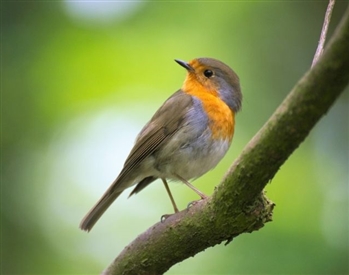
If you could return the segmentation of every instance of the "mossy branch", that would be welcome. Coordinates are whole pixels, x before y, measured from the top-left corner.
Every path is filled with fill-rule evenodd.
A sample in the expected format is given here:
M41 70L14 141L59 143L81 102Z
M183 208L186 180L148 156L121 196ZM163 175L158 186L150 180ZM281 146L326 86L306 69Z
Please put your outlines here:
M322 56L311 70L307 72L294 88L268 121L249 143L227 173L223 181L216 189L212 196L207 199L196 204L188 209L169 217L162 223L157 223L131 242L102 274L162 274L175 264L184 260L209 247L219 244L224 241L229 242L241 233L250 232L260 229L266 222L270 221L274 204L266 198L262 192L265 186L274 176L281 166L306 137L317 122L329 109L336 99L349 83L349 10L348 9Z

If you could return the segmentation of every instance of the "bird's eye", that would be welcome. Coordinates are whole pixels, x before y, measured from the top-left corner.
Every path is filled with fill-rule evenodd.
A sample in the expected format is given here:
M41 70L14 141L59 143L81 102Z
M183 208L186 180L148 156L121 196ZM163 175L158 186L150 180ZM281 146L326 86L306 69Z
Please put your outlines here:
M213 74L214 73L210 70L208 69L204 71L204 73L205 77L210 78Z

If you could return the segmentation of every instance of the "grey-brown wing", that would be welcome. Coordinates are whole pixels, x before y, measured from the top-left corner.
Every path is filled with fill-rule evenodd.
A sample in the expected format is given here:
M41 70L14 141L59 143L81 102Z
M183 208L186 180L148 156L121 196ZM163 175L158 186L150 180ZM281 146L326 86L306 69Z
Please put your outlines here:
M85 216L80 224L80 228L87 231L91 230L94 225L112 203L128 186L122 186L125 184L124 179L146 158L163 145L165 141L173 135L182 126L187 113L192 105L192 100L190 96L180 91L178 91L167 100L164 104L154 115L148 124L143 129L139 135L134 146L129 155L120 174L117 178L91 210ZM153 178L148 176L141 189L151 182Z
M167 139L171 137L182 125L186 116L186 114L192 105L192 100L191 96L186 94L179 90L168 99L141 131L134 146L125 162L124 167L115 182L115 186L111 189L115 190L121 187L123 180L132 170L146 158L161 147Z

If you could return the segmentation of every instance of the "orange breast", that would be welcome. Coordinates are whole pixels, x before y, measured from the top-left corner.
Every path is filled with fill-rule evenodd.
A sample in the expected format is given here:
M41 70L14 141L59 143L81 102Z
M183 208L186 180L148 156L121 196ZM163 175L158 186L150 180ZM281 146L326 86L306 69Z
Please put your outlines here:
M208 90L201 85L196 81L186 79L183 87L183 91L200 99L203 105L203 107L210 121L209 126L211 130L213 139L223 139L231 141L234 134L235 119L235 115L233 111L219 98L217 91L213 90Z

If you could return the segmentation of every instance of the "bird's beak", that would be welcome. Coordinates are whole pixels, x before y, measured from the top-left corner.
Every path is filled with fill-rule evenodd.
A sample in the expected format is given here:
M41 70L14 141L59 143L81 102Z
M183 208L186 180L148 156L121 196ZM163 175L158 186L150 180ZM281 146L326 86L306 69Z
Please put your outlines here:
M175 59L176 62L183 67L188 71L194 71L193 67L190 66L189 63L186 62L181 60Z

